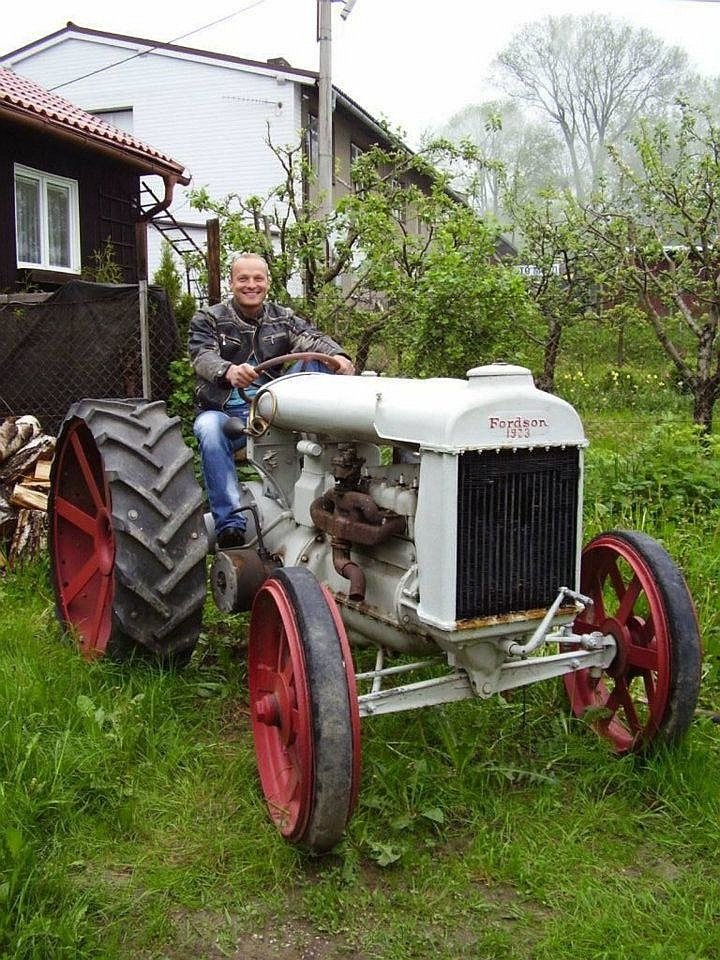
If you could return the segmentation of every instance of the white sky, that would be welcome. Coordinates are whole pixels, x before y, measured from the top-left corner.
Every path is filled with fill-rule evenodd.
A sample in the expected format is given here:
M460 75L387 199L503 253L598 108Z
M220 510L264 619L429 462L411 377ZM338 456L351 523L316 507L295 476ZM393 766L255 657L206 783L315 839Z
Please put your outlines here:
M492 59L521 25L550 14L604 12L652 29L667 42L682 46L701 73L720 75L720 2L705 0L495 0L454 0L443 4L422 0L357 0L348 20L340 19L341 1L333 4L333 82L375 116L387 118L393 126L402 128L413 145L423 130L439 124L465 105L494 96L489 77ZM0 54L60 29L70 19L78 25L167 42L236 11L243 11L217 26L201 30L178 43L254 59L283 56L295 67L316 70L318 65L315 0L207 0L182 6L162 0L126 0L109 6L93 0L34 0L30 7L9 3L3 15Z

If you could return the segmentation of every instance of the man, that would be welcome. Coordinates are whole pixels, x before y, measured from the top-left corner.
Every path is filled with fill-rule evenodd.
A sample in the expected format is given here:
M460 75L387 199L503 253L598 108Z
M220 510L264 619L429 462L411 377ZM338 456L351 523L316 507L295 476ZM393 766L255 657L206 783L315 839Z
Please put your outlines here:
M198 439L204 479L220 547L235 547L244 545L246 523L236 473L234 452L246 444L245 436L235 439L226 438L223 428L231 415L247 420L248 404L239 391L251 398L261 385L280 374L280 367L258 374L254 365L283 354L313 351L337 358L339 374L354 375L353 363L337 343L294 313L291 309L266 300L269 287L269 265L260 255L244 252L233 258L230 271L231 298L220 304L201 309L191 320L189 334L189 351L197 379L196 398L200 412L195 421L194 432ZM320 363L293 365L291 373L301 368L315 372L328 372Z

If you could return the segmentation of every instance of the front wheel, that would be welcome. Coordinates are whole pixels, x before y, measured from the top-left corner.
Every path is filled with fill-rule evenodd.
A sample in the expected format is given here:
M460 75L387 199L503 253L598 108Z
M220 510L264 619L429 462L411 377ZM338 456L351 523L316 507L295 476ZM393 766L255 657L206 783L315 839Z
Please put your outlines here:
M695 608L681 572L665 550L653 538L638 532L612 531L597 535L583 550L581 568L581 591L593 599L593 604L574 621L575 633L601 632L615 637L617 653L607 670L598 675L590 668L566 675L564 681L572 711L578 717L590 711L595 732L610 741L617 753L645 750L652 744L676 742L685 734L693 718L699 692L701 665L701 647Z
M270 816L284 838L319 853L330 849L339 841L356 803L360 763L359 713L353 664L342 621L332 596L306 568L292 567L279 570L266 580L256 596L251 614L248 671L252 726L260 780Z

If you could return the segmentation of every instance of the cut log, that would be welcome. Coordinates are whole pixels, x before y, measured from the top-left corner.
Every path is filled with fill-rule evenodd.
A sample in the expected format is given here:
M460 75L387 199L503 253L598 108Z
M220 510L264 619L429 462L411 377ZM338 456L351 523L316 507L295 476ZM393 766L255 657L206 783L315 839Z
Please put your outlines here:
M41 434L28 442L0 466L0 481L13 481L27 472L29 468L33 468L38 459L44 459L55 450L55 438L45 434Z
M15 518L17 511L10 503L10 496L5 494L4 490L0 487L0 529L8 521Z
M11 417L0 423L0 463L3 463L35 437L40 434L40 425L36 417L29 416Z
M46 542L46 534L48 521L46 512L30 509L20 509L17 524L12 540L8 556L8 564L11 568L21 556L28 559L37 555Z
M11 503L19 507L29 509L47 511L47 506L48 498L47 494L41 492L33 489L23 484L16 484L11 499Z
M52 466L52 459L39 459L36 464L34 474L35 479L49 482L51 468Z
M49 480L39 480L32 476L27 475L20 478L18 481L23 486L33 490L37 490L41 492L45 492L50 490L51 485Z

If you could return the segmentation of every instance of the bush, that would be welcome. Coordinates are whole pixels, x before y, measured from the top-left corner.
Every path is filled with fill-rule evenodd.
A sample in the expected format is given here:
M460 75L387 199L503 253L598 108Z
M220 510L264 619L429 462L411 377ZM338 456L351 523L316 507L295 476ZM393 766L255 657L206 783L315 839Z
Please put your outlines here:
M650 516L670 518L682 523L694 517L705 524L713 515L720 516L720 436L706 437L698 425L683 421L665 420L652 429L626 452L608 452L600 448L589 455L586 481L587 503L599 515L627 515L628 511L642 511Z

